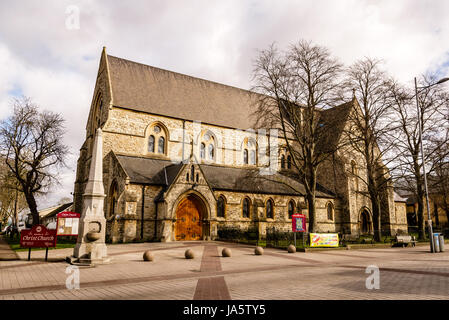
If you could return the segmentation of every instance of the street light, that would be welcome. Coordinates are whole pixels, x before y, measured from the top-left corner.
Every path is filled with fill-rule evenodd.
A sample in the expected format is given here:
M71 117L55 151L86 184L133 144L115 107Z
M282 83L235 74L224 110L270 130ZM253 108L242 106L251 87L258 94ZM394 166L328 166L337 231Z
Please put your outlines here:
M426 202L428 218L428 225L430 245L430 249L432 253L435 252L435 248L433 236L433 232L432 221L430 213L430 209L428 191L427 179L425 165L425 161L423 148L422 135L421 121L419 104L418 95L418 89L423 90L431 87L445 82L449 80L449 78L442 78L437 82L433 84L423 87L418 88L417 84L417 80L415 76L414 80L415 84L415 94L417 106L418 123L419 131L419 135L421 154L423 167L424 181L425 186Z

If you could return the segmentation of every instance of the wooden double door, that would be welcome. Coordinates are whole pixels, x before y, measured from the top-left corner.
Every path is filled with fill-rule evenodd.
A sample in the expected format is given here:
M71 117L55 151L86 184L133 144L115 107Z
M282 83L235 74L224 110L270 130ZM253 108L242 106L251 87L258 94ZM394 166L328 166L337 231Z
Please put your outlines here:
M178 206L176 210L175 236L176 241L191 240L202 240L203 230L202 220L203 218L203 206L201 200L194 196L190 195L181 201Z

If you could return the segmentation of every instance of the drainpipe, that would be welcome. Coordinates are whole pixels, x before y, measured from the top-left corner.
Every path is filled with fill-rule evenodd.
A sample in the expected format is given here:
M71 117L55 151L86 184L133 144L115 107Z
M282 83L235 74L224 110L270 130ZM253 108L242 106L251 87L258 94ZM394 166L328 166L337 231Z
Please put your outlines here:
M185 153L184 154L185 145L184 147L185 139L185 120L183 120L183 126L182 141L182 163L184 163L184 155Z
M158 204L155 200L155 215L154 232L154 241L156 241L157 237L157 227L158 211Z
M145 196L145 185L143 185L142 188L142 200L141 217L141 240L143 240L144 226L144 214Z

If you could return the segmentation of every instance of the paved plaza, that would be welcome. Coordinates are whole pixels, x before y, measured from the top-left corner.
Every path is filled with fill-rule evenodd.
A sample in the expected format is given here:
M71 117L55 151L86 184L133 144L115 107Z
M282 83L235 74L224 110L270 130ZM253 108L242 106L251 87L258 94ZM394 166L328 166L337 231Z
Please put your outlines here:
M264 255L256 256L252 246L221 242L201 242L145 243L108 245L108 253L112 260L110 264L93 267L79 267L79 288L67 289L66 283L75 271L62 259L72 254L73 249L49 250L49 262L44 262L45 250L33 251L31 261L27 261L28 251L16 253L20 260L0 261L0 300L47 299L145 299L243 300L256 299L273 300L280 299L284 300L323 299L329 300L348 299L364 300L379 299L449 299L449 252L430 254L426 245L413 248L392 248L324 251L290 254L280 249L265 249ZM380 268L380 289L366 289L366 279L371 275L365 272L370 264ZM155 261L145 263L142 258L144 250L153 250ZM193 250L196 259L189 260L184 258L184 251L189 248ZM221 250L226 247L232 249L232 256L227 258L221 257Z

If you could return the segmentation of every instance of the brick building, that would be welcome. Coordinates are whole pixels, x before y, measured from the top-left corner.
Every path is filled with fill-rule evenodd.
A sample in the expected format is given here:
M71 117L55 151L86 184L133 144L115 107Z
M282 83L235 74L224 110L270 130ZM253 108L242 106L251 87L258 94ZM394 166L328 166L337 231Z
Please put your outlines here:
M107 237L114 242L140 239L162 241L191 240L208 238L215 239L221 226L237 226L242 229L257 228L263 237L268 226L287 231L291 228L291 214L300 210L307 214L304 187L296 180L285 145L274 130L254 129L253 109L257 99L255 94L245 90L145 65L108 55L103 49L91 107L86 129L86 139L80 151L74 194L75 212L82 212L82 196L88 175L95 129L101 126L103 133L103 179L106 195L104 208L107 221ZM318 228L323 232L337 232L357 234L372 233L372 219L369 199L363 192L363 186L350 173L364 166L353 152L346 150L338 153L334 162L325 164L321 172L316 200ZM394 234L399 229L407 231L406 213L396 209L392 188L387 189L383 198L382 227L385 233ZM339 125L332 128L333 143L337 142L346 123L346 119L357 101L353 101L322 111L323 118L339 118Z

